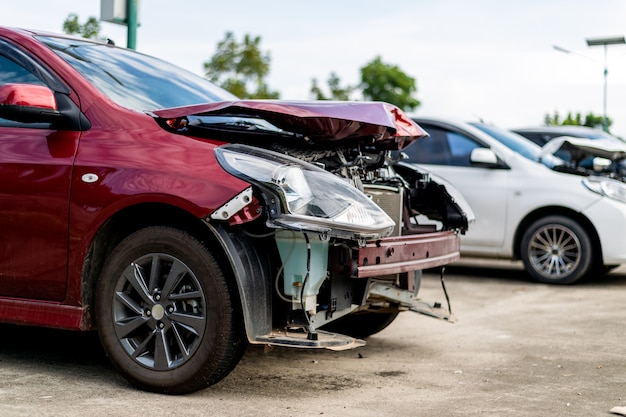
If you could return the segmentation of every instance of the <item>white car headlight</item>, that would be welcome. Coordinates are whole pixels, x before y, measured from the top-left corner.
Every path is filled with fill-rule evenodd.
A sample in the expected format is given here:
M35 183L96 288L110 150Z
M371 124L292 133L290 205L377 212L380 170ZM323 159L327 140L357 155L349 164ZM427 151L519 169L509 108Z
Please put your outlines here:
M372 239L387 236L391 233L395 225L394 221L378 206L363 193L348 183L316 166L285 155L246 145L233 144L216 148L216 155L219 162L226 171L235 176L257 185L275 198L268 198L270 219L276 226L291 229L327 233L334 236L352 239Z
M588 177L583 180L583 184L592 191L615 200L626 203L626 184L619 181L601 177Z

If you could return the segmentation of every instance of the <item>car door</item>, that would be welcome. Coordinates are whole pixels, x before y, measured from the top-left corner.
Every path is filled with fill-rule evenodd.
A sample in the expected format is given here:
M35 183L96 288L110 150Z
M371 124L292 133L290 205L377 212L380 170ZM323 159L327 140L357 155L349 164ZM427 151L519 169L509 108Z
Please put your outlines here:
M79 136L78 132L52 130L48 123L25 123L4 119L0 117L0 296L63 301L66 286L68 251L68 220L71 171ZM0 40L0 84L13 83L47 85L44 68L26 54L7 42Z
M442 177L448 181L461 192L471 206L476 218L474 223L467 233L461 239L463 252L490 253L502 246L504 241L508 196L507 188L510 174L509 170L473 164L469 160L473 149L486 146L469 135L459 131L425 123L420 120L419 124L430 134L429 138L418 140L403 151L409 155L409 162L416 163L429 171Z

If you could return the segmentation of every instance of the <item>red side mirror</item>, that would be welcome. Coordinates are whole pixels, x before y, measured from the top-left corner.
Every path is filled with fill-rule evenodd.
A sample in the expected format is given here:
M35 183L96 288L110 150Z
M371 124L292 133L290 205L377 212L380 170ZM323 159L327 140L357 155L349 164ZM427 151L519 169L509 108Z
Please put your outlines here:
M44 86L29 84L21 84L9 83L0 86L0 105L6 105L32 107L46 109L57 110L57 104L52 90Z

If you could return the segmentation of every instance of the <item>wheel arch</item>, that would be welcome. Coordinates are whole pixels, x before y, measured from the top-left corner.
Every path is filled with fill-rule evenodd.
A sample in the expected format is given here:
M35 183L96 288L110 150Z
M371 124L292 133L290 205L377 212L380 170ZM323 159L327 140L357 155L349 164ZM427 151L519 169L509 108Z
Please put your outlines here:
M82 275L82 301L86 316L84 320L88 328L95 328L95 321L91 312L94 301L95 287L106 260L116 246L125 238L136 231L149 226L167 226L179 229L188 233L212 250L217 261L234 284L230 288L234 292L232 299L239 300L239 305L248 337L252 335L265 334L271 330L272 311L271 304L271 282L269 278L269 263L259 252L249 236L238 230L229 230L220 224L210 224L177 207L159 203L146 203L124 208L106 221L94 236L84 261Z
M553 215L561 215L577 222L588 234L592 244L593 258L597 264L602 264L602 249L600 240L597 231L589 219L579 212L560 206L547 206L535 210L527 215L518 225L516 229L513 241L513 251L514 259L521 259L521 243L524 233L532 223L541 218Z

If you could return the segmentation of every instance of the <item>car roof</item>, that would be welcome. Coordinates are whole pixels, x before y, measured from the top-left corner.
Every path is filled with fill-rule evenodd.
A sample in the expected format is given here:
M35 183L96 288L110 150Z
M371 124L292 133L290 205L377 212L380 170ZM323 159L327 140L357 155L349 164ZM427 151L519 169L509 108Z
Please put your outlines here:
M608 134L601 130L585 126L571 125L565 125L563 126L540 126L520 128L511 129L512 131L517 132L556 134L565 136L584 137L592 137L605 136Z

